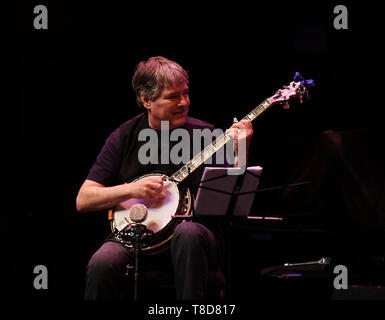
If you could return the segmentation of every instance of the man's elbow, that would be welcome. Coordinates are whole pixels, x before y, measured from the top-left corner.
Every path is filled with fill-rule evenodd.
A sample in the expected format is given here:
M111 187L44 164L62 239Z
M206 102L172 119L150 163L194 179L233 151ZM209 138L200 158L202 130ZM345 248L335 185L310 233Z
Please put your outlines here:
M81 213L89 211L87 209L87 207L85 201L84 202L83 198L80 193L79 193L76 199L76 207L77 211Z

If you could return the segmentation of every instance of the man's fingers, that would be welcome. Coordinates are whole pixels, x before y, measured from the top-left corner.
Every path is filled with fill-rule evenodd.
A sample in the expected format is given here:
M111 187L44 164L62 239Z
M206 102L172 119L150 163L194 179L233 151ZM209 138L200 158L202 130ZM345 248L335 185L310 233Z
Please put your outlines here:
M235 139L238 135L238 128L234 128L232 127L226 131L227 135L228 135Z
M157 192L161 192L163 189L163 184L157 183L152 183L150 186L151 189Z
M239 122L234 122L234 124L230 127L232 128L243 129L247 129L252 128L252 125L250 120L242 120Z

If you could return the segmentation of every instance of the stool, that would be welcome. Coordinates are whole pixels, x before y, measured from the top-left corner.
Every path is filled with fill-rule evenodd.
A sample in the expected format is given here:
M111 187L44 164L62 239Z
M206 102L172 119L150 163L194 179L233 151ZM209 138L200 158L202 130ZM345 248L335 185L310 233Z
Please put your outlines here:
M216 271L209 271L208 278L208 291L209 299L218 300L222 300L225 298L226 280L224 275L222 271L218 270Z

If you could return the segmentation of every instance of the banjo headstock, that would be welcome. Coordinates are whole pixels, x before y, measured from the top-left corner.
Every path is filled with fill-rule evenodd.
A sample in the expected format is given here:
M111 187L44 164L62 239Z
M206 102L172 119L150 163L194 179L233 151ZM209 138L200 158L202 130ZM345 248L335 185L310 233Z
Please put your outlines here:
M279 103L284 104L284 108L286 109L290 108L288 102L294 98L298 97L301 103L303 102L303 98L310 99L309 88L314 85L313 80L305 80L297 71L293 80L289 85L285 86L277 91L274 95L267 99L271 105Z

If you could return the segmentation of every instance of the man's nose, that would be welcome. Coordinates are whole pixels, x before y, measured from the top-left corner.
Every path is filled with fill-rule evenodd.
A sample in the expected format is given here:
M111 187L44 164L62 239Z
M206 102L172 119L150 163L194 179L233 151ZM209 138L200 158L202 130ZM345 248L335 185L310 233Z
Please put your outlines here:
M187 107L188 105L188 98L182 95L179 100L177 106L180 107Z

